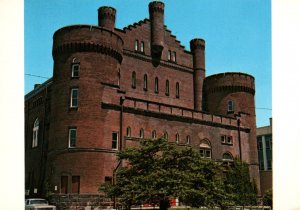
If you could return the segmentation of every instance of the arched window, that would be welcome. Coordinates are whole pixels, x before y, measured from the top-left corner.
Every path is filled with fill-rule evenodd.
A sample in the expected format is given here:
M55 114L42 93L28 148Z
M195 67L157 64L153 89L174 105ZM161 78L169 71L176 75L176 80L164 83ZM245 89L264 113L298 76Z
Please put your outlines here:
M139 47L139 45L138 40L135 40L135 47L134 45L135 49L134 47L135 51L138 51Z
M180 83L176 82L176 98L179 98L179 84Z
M77 78L79 77L80 65L80 60L76 58L73 58L72 63L72 68L71 66L72 72L71 77L73 78Z
M201 141L199 146L200 148L200 156L204 158L209 158L210 160L211 156L211 146L210 142L206 139L205 139Z
M164 132L164 137L167 141L168 139L168 133L166 132Z
M155 81L155 93L158 93L159 92L159 88L158 79L156 76Z
M189 145L190 143L190 136L188 136L190 135L186 136L186 144Z
M127 137L131 137L131 128L129 127L127 127L126 135Z
M227 152L223 154L222 160L225 161L233 161L233 156L228 152Z
M175 142L177 144L179 144L179 135L180 134L176 133L176 137Z
M231 100L229 100L227 104L228 105L227 108L228 113L229 112L233 112L234 110L234 102Z
M147 74L144 74L144 90L147 90Z
M38 145L38 140L39 126L39 122L38 118L37 118L34 123L33 129L33 133L32 148L39 146Z
M169 95L169 80L166 80L166 88L165 93L168 97Z
M140 132L140 138L144 138L144 131L141 127Z
M136 71L132 72L132 88L136 88L136 72L134 72Z
M153 130L152 133L152 138L155 139L156 139L156 130Z
M141 43L140 50L143 54L144 51L144 42L142 41Z

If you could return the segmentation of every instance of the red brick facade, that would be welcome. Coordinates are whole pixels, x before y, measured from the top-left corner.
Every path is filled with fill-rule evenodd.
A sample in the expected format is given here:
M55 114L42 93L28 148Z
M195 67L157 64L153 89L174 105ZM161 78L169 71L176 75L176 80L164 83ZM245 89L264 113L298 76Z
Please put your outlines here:
M26 189L37 188L40 194L45 182L50 184L51 191L58 194L65 192L72 193L72 186L77 184L72 179L79 176L79 193L97 193L98 185L112 175L117 163L115 156L116 149L112 148L113 132L117 133L119 150L136 144L140 137L142 128L144 138L151 138L155 130L157 138L167 133L169 141L175 143L176 134L180 135L178 145L185 145L200 149L201 141L207 140L211 147L211 159L222 160L224 153L229 153L234 157L242 153L242 159L251 165L251 175L260 187L257 161L256 132L254 101L255 90L253 77L243 73L228 73L213 75L205 78L205 41L201 39L191 39L191 51L186 50L164 25L164 4L160 2L151 2L149 6L150 19L146 19L122 29L115 28L116 9L104 7L98 9L99 26L83 25L72 25L57 30L54 35L53 51L54 67L53 78L36 88L26 96L25 109L26 115ZM33 123L38 118L40 122L38 144L37 148L31 148ZM72 87L78 89L78 106L70 108ZM69 128L76 129L76 145L70 147ZM72 64L75 60L80 65L79 76L72 77ZM232 137L232 144L222 143L221 139L224 135ZM228 111L228 100L233 101L233 111ZM41 96L43 102L34 107L35 100ZM62 178L66 176L68 181L62 184ZM130 135L126 135L129 127L131 131ZM189 145L186 141L188 135L190 139ZM66 192L62 185L66 185Z

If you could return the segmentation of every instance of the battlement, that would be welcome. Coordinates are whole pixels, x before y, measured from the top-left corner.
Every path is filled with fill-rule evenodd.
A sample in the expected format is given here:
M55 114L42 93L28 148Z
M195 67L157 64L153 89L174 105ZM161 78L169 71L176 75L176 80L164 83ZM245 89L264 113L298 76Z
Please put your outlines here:
M116 9L112 7L106 6L102 6L104 7L100 7L98 10L99 14L102 16L100 17L111 18L115 18L116 14Z
M164 11L164 3L159 1L154 1L150 3L149 4L149 11L150 13L155 12L159 12L163 13Z
M190 42L190 47L191 51L195 51L193 50L198 49L204 50L205 48L205 40L203 39L195 38L197 39L192 39Z
M114 30L115 26L116 11L117 10L112 7L105 6L98 8L98 24L100 27L104 27L110 29L110 30Z
M228 90L233 91L237 91L248 92L254 95L255 91L255 78L252 76L248 74L239 72L225 72L227 73L222 73L209 76L205 78L204 83L204 88L206 93Z
M84 51L90 51L104 53L109 54L114 57L120 61L122 60L123 45L123 41L121 37L117 34L107 29L101 27L89 25L70 25L72 26L67 26L60 29L55 32L53 38L54 42L53 43L53 56L55 57L57 54L65 52Z
M232 127L237 128L237 119L232 117L225 116L198 111L181 107L175 106L138 99L137 98L125 97L126 99L124 102L124 110L128 112L140 112L142 114L150 115L156 117L161 117L164 119L169 119L176 120L184 122L197 123L201 124L212 125L222 127L228 127L228 126ZM245 132L249 128L241 126Z

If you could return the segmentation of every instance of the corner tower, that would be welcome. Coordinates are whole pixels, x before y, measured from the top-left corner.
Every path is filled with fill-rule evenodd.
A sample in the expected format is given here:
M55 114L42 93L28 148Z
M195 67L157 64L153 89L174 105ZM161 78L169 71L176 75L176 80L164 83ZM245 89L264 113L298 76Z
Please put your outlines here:
M107 168L115 163L115 157L109 152L111 149L111 143L104 127L106 119L100 104L104 99L106 87L118 87L118 73L122 61L123 53L123 41L121 37L114 32L114 22L106 12L114 16L115 10L109 7L105 7L100 10L100 15L106 17L99 22L102 27L87 25L73 25L61 28L54 33L53 40L53 48L52 52L54 61L54 70L52 88L51 112L49 142L49 163L48 170L53 178L50 179L53 186L61 186L60 191L64 193L72 192L70 186L72 176L76 176L80 177L80 193L96 192L98 188L90 183L95 176L104 181L105 174L101 168ZM92 169L87 174L83 169L88 165L96 165L100 167ZM60 177L65 177L64 181L60 180ZM107 157L109 161L102 161Z
M165 34L164 25L164 2L154 1L149 4L149 13L151 24L151 47L152 53L156 55L160 55L164 47L164 32Z
M249 164L251 178L255 179L259 195L260 193L260 184L258 162L258 157L256 139L256 125L255 102L255 80L253 76L243 73L228 72L214 75L205 78L204 82L205 110L213 114L227 115L231 117L238 118L238 127L246 127L250 129L248 133L242 133L239 140L241 143L241 159Z
M194 108L197 112L202 110L203 87L203 83L205 76L205 40L201 39L194 39L190 41L190 47L193 57L193 68L194 72L193 76L194 86Z

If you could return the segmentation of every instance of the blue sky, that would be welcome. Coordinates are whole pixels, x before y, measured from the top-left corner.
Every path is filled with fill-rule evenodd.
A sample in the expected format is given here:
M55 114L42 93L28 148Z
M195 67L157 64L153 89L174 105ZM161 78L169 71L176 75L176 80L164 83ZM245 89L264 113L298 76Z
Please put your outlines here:
M256 80L256 102L257 126L265 126L269 124L269 119L272 115L272 99L271 30L271 0L191 0L187 1L181 0L165 0L165 24L185 47L189 50L189 41L194 38L203 38L206 42L206 76L223 72L243 72L253 75ZM35 83L42 83L52 76L53 70L52 48L53 34L58 29L67 25L78 24L86 24L97 25L97 9L101 6L111 6L117 9L116 27L121 28L149 17L148 10L149 1L137 0L53 0L49 1L39 0L24 0L24 24L25 64L24 68L25 74L25 93L31 91ZM36 75L41 77L30 76L28 75Z

